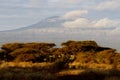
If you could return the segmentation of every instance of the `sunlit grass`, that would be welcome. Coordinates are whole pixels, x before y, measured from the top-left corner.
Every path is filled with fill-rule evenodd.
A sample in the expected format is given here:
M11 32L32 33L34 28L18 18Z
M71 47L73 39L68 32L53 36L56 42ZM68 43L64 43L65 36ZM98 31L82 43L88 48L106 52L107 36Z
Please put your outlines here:
M52 65L54 63L47 63L45 62L39 63L25 62L7 62L3 61L2 63L1 61L0 68L13 67L23 67L21 68L30 67L28 68L35 67L44 67Z

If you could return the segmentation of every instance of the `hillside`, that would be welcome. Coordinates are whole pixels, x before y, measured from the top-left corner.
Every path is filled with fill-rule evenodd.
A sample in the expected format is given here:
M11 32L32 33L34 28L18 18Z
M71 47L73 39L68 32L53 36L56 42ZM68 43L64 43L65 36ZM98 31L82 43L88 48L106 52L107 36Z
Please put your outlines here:
M16 79L14 80L19 80L22 78L25 80L32 80L32 79L36 80L40 79L41 80L67 80L65 79L71 80L75 80L73 79L80 80L78 79L85 80L109 80L111 79L118 80L120 75L120 54L116 52L116 50L112 48L107 47L103 47L99 46L95 41L88 40L90 41L75 41L69 40L69 41L61 43L62 48L55 48L56 44L54 43L33 42L31 43L7 43L3 45L2 46L0 52L0 79L5 80L9 78L11 80Z

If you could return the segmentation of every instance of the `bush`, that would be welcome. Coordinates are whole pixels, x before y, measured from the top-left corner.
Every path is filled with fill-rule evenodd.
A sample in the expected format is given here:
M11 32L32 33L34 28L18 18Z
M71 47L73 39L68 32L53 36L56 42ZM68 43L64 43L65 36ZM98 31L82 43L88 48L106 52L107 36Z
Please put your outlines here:
M17 49L10 53L11 56L16 57L22 54L36 54L41 52L37 49L29 48L19 48L21 49Z
M21 49L17 49L9 54L13 57L14 57L15 61L36 61L34 62L41 61L42 60L43 62L43 56L46 54L42 53L41 52L41 51L37 49L29 48L19 48ZM39 60L38 61L38 59L39 59Z
M98 47L97 43L94 41L68 41L61 44L63 46L68 46L66 47L71 46L76 46L74 45L78 46L76 45L83 46L91 46Z
M2 52L0 52L1 54L0 55L2 60L4 57L4 60L8 60L7 61L15 59L17 56L17 60L19 55L20 56L19 60L23 58L22 57L27 55L27 57L29 53L30 54L30 58L34 53L34 56L35 54L37 61L39 57L40 58L50 53L49 49L55 46L55 44L53 43L7 43L9 44L5 44L0 48L2 48ZM26 59L25 60L26 62ZM43 59L42 60L43 62Z
M95 58L98 64L99 63L112 64L113 64L114 60L114 58L116 54L114 51L115 50L103 50L105 51L98 52L95 57Z
M20 54L20 55L16 57L14 61L21 62L26 62L29 61L27 62L31 61L35 61L36 57L35 54Z
M117 54L113 54L115 53L115 50L110 48L102 47L98 46L96 42L94 41L69 41L65 42L61 44L64 47L60 48L52 48L56 45L53 43L34 43L36 42L30 43L12 43L4 44L2 47L2 49L0 53L0 59L3 60L3 59L8 61L16 59L15 60L21 61L19 60L24 61L29 61L31 60L35 62L53 62L59 59L66 58L65 60L68 62L71 62L75 60L77 56L80 60L78 61L82 63L94 62L99 63L103 63L112 64L113 62L113 58L116 58L117 58L118 61L118 59L116 55L116 57L113 57ZM24 59L25 58L27 59Z
M25 43L23 47L28 48L40 49L44 49L42 48L47 49L54 47L55 46L56 46L54 43L26 43L26 45Z
M64 52L71 54L77 54L79 52L95 52L98 47L99 47L95 41L67 41L67 42L60 44L65 47L62 48Z
M8 52L8 53L13 51L19 48L22 48L23 44L24 43L10 43L2 45L2 47L1 48L7 52Z
M0 60L4 60L6 56L6 51L4 50L0 50Z

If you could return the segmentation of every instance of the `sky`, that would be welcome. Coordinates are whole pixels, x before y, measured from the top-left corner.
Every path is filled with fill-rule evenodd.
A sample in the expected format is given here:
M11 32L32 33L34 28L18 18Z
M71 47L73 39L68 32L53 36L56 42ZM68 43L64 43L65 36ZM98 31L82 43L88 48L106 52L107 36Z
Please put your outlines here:
M119 39L120 33L120 0L0 0L0 31L10 30L17 29L24 27L26 27L41 21L47 18L57 16L59 17L59 19L64 21L65 22L61 23L62 27L60 28L53 28L37 30L28 31L27 33L33 34L34 33L41 32L37 34L39 35L44 32L45 35L52 34L48 36L45 36L52 40L54 36L55 39L64 39L62 38L71 39L86 39L97 40L99 43L100 41L103 46L105 43L105 46L108 45L112 47L114 47L120 50L120 44L119 46L120 37ZM15 38L14 34L15 35L13 32L12 35L14 37L10 37L10 34L4 34L4 35L0 34L0 37L2 37L4 41L6 40L15 39L13 38L19 39L20 35L19 37L17 34L22 34L23 36L22 32L15 34L17 35ZM50 19L46 21L52 22L51 23L56 21L56 19ZM8 39L5 39L5 35L7 36ZM27 35L26 32L23 31L23 33ZM38 36L35 38L38 39ZM25 40L27 36L25 36ZM59 36L57 35L58 33L59 35Z
M0 0L0 31L7 30L15 29L28 26L35 23L40 21L45 18L55 16L60 16L65 19L68 20L68 19L72 19L72 21L69 21L62 24L66 27L73 28L83 27L81 28L97 28L101 29L102 28L119 29L120 19L120 4L119 6L120 0ZM82 22L80 25L79 22ZM71 25L73 26L68 26Z

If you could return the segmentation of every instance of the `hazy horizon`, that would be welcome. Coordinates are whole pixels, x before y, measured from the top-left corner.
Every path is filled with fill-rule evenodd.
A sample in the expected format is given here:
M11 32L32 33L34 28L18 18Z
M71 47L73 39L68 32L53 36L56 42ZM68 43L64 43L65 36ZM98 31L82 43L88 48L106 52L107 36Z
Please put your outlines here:
M120 33L120 4L119 6L120 0L0 0L0 39L1 39L0 43L5 43L9 42L30 41L34 42L35 41L55 42L63 42L69 40L94 40L101 44L98 45L115 48L120 51L120 47L119 45L120 37L119 39ZM17 30L12 32L6 31L9 30L14 30L18 28L18 32Z

